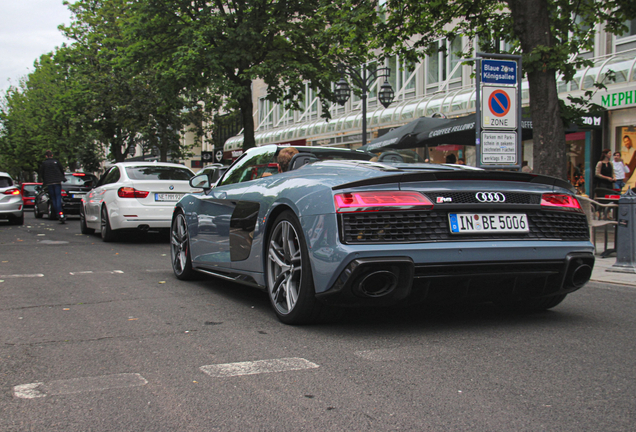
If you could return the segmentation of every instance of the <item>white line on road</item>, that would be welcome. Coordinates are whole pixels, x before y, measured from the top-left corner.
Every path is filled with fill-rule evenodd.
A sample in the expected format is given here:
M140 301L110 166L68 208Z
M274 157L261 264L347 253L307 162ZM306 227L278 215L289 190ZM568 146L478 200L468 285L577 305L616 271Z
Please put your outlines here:
M31 399L57 395L73 394L94 391L99 391L116 388L124 388L144 386L149 382L144 377L137 373L124 373L120 374L92 377L88 377L64 380L60 380L47 382L38 382L14 386L13 389L14 397L26 399Z
M318 368L320 366L302 358L285 358L281 359L262 360L249 362L241 362L222 364L200 366L200 370L213 377L227 377L289 371Z
M120 270L115 270L111 271L87 271L71 272L68 274L72 275L76 275L95 274L123 274L124 272Z
M14 275L0 275L0 278L31 278L42 277L45 275L41 274L16 274Z

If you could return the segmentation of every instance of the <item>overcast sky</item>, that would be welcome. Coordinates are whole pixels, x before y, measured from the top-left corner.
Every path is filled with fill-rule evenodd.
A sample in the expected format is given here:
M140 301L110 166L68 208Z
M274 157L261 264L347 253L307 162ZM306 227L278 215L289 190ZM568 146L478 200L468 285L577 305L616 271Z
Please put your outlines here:
M0 94L4 95L10 84L17 86L21 77L25 76L34 70L33 64L41 55L52 51L63 43L68 42L57 28L61 24L69 24L71 17L70 11L63 4L63 0L0 0Z

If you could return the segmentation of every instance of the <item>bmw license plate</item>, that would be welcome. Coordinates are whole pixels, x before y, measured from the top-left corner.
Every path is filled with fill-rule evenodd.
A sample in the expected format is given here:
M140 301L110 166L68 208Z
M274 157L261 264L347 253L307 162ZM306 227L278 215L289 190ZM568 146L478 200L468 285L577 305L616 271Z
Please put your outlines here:
M529 233L529 228L526 214L504 214L460 213L450 213L449 216L451 233L455 234L474 233Z
M178 201L182 198L184 194L174 193L155 193L155 201Z
M74 193L76 194L72 194L72 198L76 198L78 199L82 198L87 194L83 193Z

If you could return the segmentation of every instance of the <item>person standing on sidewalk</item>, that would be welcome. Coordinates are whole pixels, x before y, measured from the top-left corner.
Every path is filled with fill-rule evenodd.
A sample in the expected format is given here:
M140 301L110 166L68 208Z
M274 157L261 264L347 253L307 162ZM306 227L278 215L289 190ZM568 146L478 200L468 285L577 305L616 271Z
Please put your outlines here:
M595 171L595 175L598 188L613 189L613 184L615 180L612 162L610 157L611 151L610 149L604 149L601 154L601 160L597 163Z
M615 152L613 156L614 156L613 165L614 171L614 175L616 179L614 183L614 189L622 190L626 183L625 182L626 174L630 172L630 168L626 165L624 163L620 152Z
M61 164L58 160L53 158L53 154L51 150L47 150L45 154L46 159L42 163L40 167L39 174L40 180L48 189L49 196L53 210L53 214L63 223L65 222L65 216L62 209L61 188L61 183L65 181L65 177L64 170Z

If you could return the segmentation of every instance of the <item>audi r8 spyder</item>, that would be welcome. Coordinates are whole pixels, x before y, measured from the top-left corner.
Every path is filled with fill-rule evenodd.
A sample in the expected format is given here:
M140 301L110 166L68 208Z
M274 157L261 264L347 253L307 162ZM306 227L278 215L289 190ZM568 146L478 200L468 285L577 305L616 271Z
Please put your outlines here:
M588 282L595 261L587 221L571 185L560 179L522 172L480 170L476 168L423 163L412 157L409 164L394 150L385 158L356 150L310 147L299 147L286 172L272 172L282 147L272 145L248 149L213 186L205 174L190 178L190 186L203 189L205 193L185 195L175 206L171 229L171 258L175 277L185 280L204 273L265 289L276 314L283 323L298 324L325 319L344 306L383 306L424 302L469 301L490 301L510 310L532 311L550 309Z

